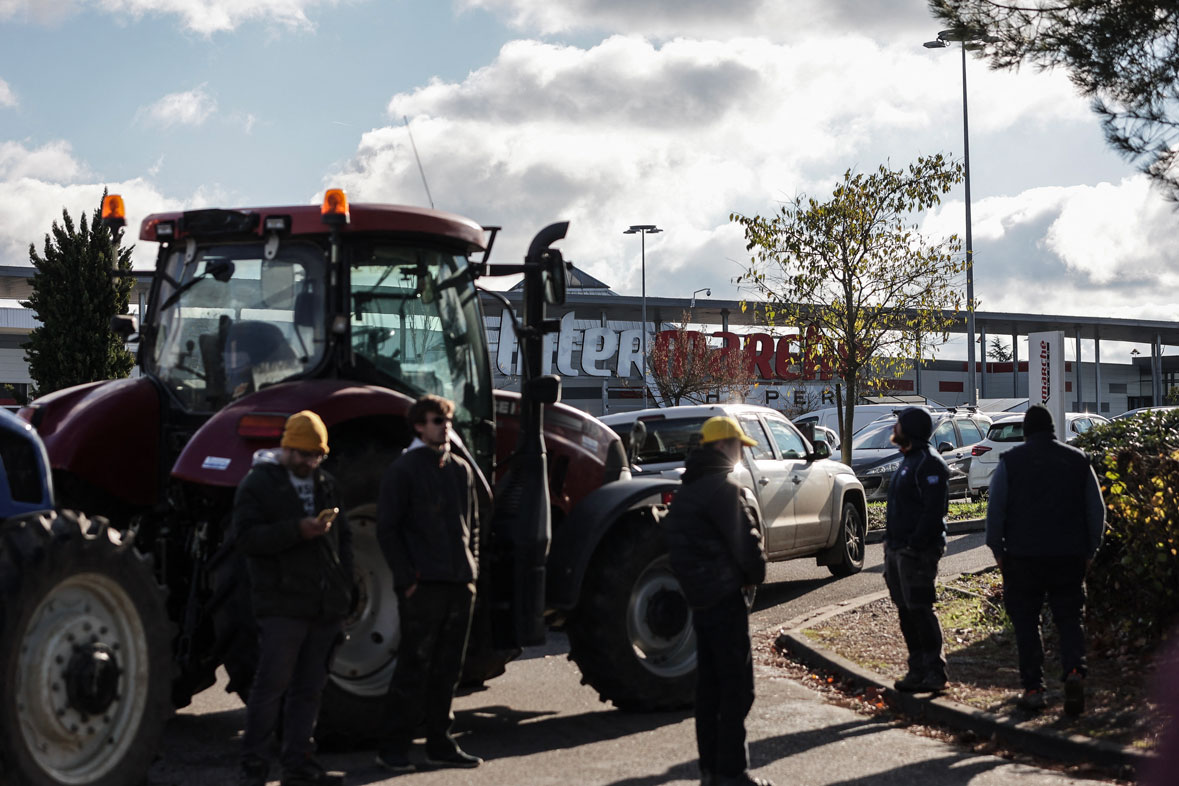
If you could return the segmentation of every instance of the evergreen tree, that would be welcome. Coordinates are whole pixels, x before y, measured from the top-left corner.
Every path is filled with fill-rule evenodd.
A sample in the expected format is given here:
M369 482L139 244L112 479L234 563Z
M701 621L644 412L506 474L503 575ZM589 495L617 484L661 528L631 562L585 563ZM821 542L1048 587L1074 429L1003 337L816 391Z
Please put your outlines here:
M131 269L131 247L122 247L122 229L113 233L101 223L101 206L88 221L84 212L77 227L67 210L63 209L61 226L55 221L45 237L43 255L38 254L33 243L29 248L30 260L36 271L31 280L32 294L22 305L34 311L41 324L31 331L28 342L23 345L37 395L82 383L127 376L135 362L121 338L110 329L112 316L127 313L133 281L129 274Z
M1005 0L928 0L934 17L951 28L989 37L985 56L996 69L1015 69L1026 63L1044 69L1063 67L1102 120L1108 143L1139 165L1171 198L1179 199L1179 33L1179 5L1173 0L1028 0L1022 3Z

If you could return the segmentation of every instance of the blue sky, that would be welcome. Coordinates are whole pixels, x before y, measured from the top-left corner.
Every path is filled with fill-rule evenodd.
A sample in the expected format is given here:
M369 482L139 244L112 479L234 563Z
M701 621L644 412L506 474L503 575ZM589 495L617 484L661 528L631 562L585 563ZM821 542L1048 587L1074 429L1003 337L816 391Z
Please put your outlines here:
M666 230L647 243L648 293L685 297L706 286L719 298L741 295L732 282L747 254L730 212L765 213L799 192L823 198L846 168L872 169L886 160L899 167L926 153L963 154L959 52L921 48L938 31L922 0L733 0L724 4L700 0L279 0L0 0L0 264L26 264L28 243L38 243L64 206L75 213L96 203L104 185L125 195L132 222L161 209L312 202L327 186L346 186L353 200L425 204L425 195L401 117L408 115L437 206L504 228L495 250L499 260L520 256L534 231L555 220L571 220L565 255L621 293L639 292L638 242L620 231L632 223L656 223ZM1129 164L1107 149L1096 120L1062 74L996 73L969 62L976 289L983 310L1177 318L1179 255L1172 246L1177 215ZM963 232L964 205L961 187L923 221L933 235ZM150 265L151 249L138 248L137 266Z

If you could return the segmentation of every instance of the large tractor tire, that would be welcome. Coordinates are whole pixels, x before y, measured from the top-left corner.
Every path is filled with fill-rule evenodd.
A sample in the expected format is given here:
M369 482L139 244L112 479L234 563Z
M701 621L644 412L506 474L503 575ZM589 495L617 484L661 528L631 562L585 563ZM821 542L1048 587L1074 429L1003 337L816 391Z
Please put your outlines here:
M577 609L568 622L571 658L580 668L584 681L599 691L600 698L628 711L650 711L676 709L692 705L695 696L696 650L690 607L670 566L665 535L659 526L646 521L625 522L615 527L599 547L587 572Z
M144 781L172 708L169 698L172 674L171 629L166 613L164 591L156 582L149 561L103 519L92 519L67 511L23 515L0 522L0 772L6 785L30 786L136 786Z

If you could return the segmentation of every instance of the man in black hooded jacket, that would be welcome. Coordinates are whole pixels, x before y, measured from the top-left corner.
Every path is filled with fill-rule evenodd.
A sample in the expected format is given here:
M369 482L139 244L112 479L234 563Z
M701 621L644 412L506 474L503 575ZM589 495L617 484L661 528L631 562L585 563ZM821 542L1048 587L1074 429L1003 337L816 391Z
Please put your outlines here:
M740 487L729 477L741 455L742 445L755 445L732 417L714 417L702 424L700 448L689 454L680 490L675 494L666 522L670 562L692 610L697 649L696 733L702 782L705 786L772 786L768 781L749 776L744 721L755 699L747 605L742 589L762 583L765 576L765 559L755 520L743 501Z
M908 692L941 691L947 683L942 631L933 609L938 564L945 549L945 515L948 511L948 468L941 456L930 449L929 440L933 431L932 419L926 410L910 406L900 412L891 438L904 457L888 489L885 543L885 580L891 597L897 607L901 631L909 652L907 674L895 683L895 689Z

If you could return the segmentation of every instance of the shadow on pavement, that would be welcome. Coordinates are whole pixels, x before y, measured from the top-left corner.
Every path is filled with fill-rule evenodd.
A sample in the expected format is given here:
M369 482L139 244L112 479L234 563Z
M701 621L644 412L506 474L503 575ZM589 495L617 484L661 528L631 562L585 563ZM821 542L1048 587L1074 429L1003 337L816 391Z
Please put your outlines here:
M802 580L783 581L763 584L758 587L752 611L754 613L785 603L795 600L815 590L828 585L838 580L834 576L827 578Z
M982 758L971 755L950 755L901 765L873 775L859 776L829 784L829 786L898 786L912 784L935 783L941 786L968 786L976 777L985 772L1007 764L1004 760L992 757Z
M464 750L489 761L515 758L613 740L653 730L661 726L680 723L691 715L686 711L642 714L607 710L571 715L556 716L550 712L524 712L500 704L457 711L454 729ZM354 751L349 754L335 756L332 761L348 771L348 784L364 784L380 782L390 778L391 774L373 763L369 751ZM421 743L410 757L421 756ZM695 759L684 766L695 769Z
M787 758L791 755L843 740L880 733L892 727L885 723L871 718L857 721L792 733L754 741L749 744L751 770L756 771ZM689 760L673 765L660 774L637 777L625 778L612 782L609 786L654 786L675 780L697 780L700 776L696 757L692 756ZM694 746L694 739L685 743L690 746Z

